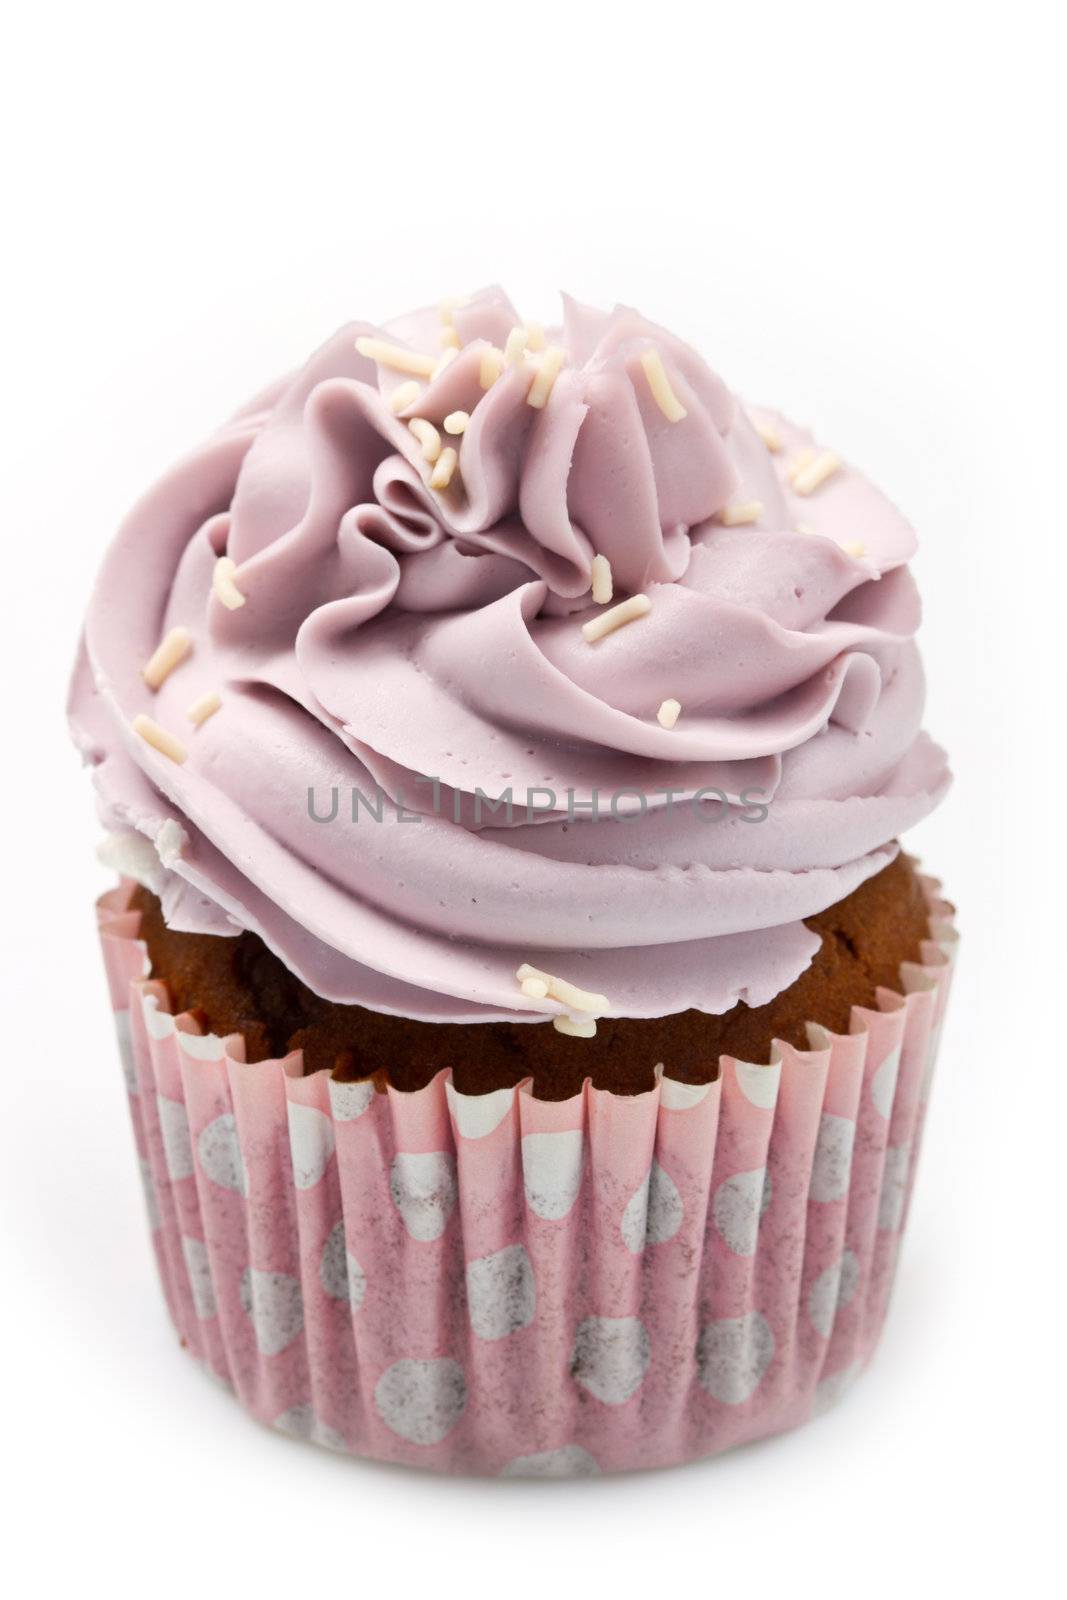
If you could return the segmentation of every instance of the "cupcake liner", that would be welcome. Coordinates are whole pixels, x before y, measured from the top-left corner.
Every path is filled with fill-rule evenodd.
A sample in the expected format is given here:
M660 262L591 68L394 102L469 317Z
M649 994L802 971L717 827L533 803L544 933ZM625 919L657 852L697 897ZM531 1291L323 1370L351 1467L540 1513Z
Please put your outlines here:
M246 1065L242 1038L201 1035L192 1016L171 1016L164 985L152 979L126 883L99 902L100 929L156 1257L168 1307L183 1344L264 1423L341 1451L448 1472L559 1476L676 1464L796 1425L837 1397L870 1358L886 1313L947 994L956 934L935 880L924 879L931 924L920 963L901 966L901 993L879 990L876 1009L854 1008L848 1036L809 1025L810 1052L777 1044L771 1066L721 1058L717 1081L696 1087L661 1076L652 1092L626 1097L591 1088L563 1103L534 1099L529 1084L473 1097L456 1092L446 1071L415 1094L301 1073L301 1056Z

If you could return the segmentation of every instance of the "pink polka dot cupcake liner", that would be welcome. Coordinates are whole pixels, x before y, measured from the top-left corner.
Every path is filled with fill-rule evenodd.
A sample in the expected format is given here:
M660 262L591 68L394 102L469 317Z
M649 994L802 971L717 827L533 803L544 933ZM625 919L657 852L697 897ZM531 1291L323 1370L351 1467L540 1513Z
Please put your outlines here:
M446 1472L555 1477L674 1465L795 1426L837 1399L869 1361L886 1315L949 986L956 934L935 880L925 879L930 929L918 963L900 967L900 992L879 990L876 1009L855 1008L847 1036L809 1025L810 1051L779 1045L769 1066L721 1057L716 1081L696 1087L661 1075L653 1091L630 1098L591 1088L562 1103L534 1099L528 1084L473 1097L456 1092L446 1072L414 1094L302 1073L300 1056L247 1065L242 1038L202 1035L191 1015L171 1016L164 986L152 979L126 883L98 903L100 928L151 1232L164 1296L181 1341L262 1423L339 1451Z

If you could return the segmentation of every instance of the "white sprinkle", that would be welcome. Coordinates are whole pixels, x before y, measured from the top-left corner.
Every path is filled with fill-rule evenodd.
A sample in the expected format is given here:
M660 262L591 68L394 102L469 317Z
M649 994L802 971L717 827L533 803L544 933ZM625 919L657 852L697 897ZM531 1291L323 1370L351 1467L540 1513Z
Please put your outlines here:
M432 382L444 372L456 358L458 353L458 348L453 346L447 346L436 363L430 376Z
M853 541L843 545L843 549L845 553L854 558L859 559L865 557L867 553L865 545L859 541Z
M798 472L815 459L817 452L813 447L804 446L791 457L787 467L787 474L791 481Z
M439 336L439 340L443 346L457 350L460 348L460 341L458 333L454 326L449 325L441 329Z
M217 559L213 573L212 585L214 594L227 609L236 610L246 603L246 596L238 589L234 580L234 575L237 569L236 562L231 558L224 556Z
M808 524L804 522L797 522L794 526L794 531L800 534L810 536L815 536L815 530Z
M573 1010L598 1015L608 1009L609 1001L604 995L584 990L566 980L535 968L524 962L516 971L516 977L521 986L530 980L544 984L549 997Z
M192 647L192 638L185 626L171 628L142 670L142 678L153 691L158 689L170 673L189 653Z
M686 409L676 397L671 386L659 351L653 346L642 352L640 359L654 400L666 418L672 422L680 421L688 415Z
M841 466L840 458L831 451L822 451L812 460L794 472L792 483L794 490L801 495L809 495L835 473Z
M390 369L424 377L432 376L436 363L435 358L380 339L364 336L356 339L356 350L364 357Z
M724 526L735 526L757 522L763 514L764 508L763 503L757 499L752 501L726 506L719 514L719 519Z
M527 394L527 404L536 409L542 409L546 405L559 372L565 362L565 352L561 347L551 346L544 353L536 368L536 373Z
M441 452L441 440L437 428L425 418L415 418L408 422L409 430L419 443L425 460L431 464L437 461Z
M202 724L220 708L222 701L217 691L209 691L200 697L187 708L186 715L191 722L198 726Z
M567 1036L579 1038L591 1038L595 1036L597 1031L597 1025L595 1020L578 1020L565 1016L554 1016L553 1021L554 1030Z
M457 410L448 414L444 419L443 426L446 433L453 436L463 435L470 422L470 414L463 410Z
M466 297L446 296L440 300L439 307L442 324L451 327L454 323L454 311L470 303Z
M434 489L442 489L447 487L451 482L458 460L458 455L456 449L450 446L442 450L434 466L430 479L430 487Z
M754 419L755 430L769 452L778 453L781 449L781 438L779 433L772 423Z
M545 335L542 325L534 321L526 323L526 348L533 352L541 351L545 346Z
M494 346L488 346L482 352L480 360L479 375L480 386L484 390L488 390L502 374L505 364L504 352Z
M660 705L657 714L657 720L664 729L671 729L676 725L682 709L679 701L670 697Z
M587 642L594 643L606 636L625 624L647 614L651 609L651 601L647 595L637 594L582 625L582 632Z
M533 998L545 998L548 994L548 985L544 980L535 978L527 978L521 982L521 990L524 995Z
M409 380L396 386L391 393L388 400L389 407L393 413L397 414L405 409L419 397L422 391L420 386L415 380Z
M609 604L613 596L613 576L611 566L607 557L598 553L591 562L592 598L597 605Z
M187 757L187 751L184 745L172 734L146 715L138 714L132 721L132 729L151 746L177 764L183 763Z
M504 356L507 365L518 365L522 360L527 344L527 329L523 326L517 325L510 331L505 345Z

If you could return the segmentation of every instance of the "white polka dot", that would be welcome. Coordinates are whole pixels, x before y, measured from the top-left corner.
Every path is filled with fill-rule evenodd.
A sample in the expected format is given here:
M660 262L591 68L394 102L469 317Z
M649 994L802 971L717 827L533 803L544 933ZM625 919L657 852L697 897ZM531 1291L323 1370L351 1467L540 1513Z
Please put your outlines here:
M308 1190L321 1181L335 1146L334 1130L330 1119L318 1109L289 1101L288 1106L288 1124L294 1183L298 1190Z
M304 1403L292 1407L275 1418L273 1425L276 1429L292 1437L321 1445L338 1452L347 1452L347 1446L342 1436L335 1430L322 1422L315 1413L310 1403Z
M775 1340L769 1324L760 1312L751 1312L743 1317L716 1321L704 1327L697 1346L698 1379L705 1390L717 1400L726 1404L742 1404L753 1394L772 1361L775 1348Z
M741 1062L734 1062L736 1083L750 1103L761 1109L773 1109L776 1103L781 1075L781 1063L763 1066Z
M333 1299L347 1301L353 1313L359 1310L365 1297L367 1284L365 1273L357 1260L346 1248L344 1226L343 1221L337 1221L326 1240L320 1260L319 1275L324 1292Z
M877 1112L884 1118L888 1118L892 1110L900 1061L901 1050L899 1045L886 1058L872 1076L870 1084L871 1098Z
M582 1133L580 1129L525 1135L521 1141L525 1193L529 1207L543 1220L558 1221L567 1216L576 1201L581 1185L584 1158Z
M891 1146L886 1149L877 1225L882 1231L893 1231L900 1227L903 1216L910 1160L910 1142L899 1146Z
M303 1304L299 1282L291 1275L246 1268L241 1280L240 1293L241 1304L252 1321L257 1344L263 1355L274 1356L286 1348L303 1330Z
M475 1335L486 1340L501 1339L531 1325L536 1311L536 1289L533 1271L527 1252L521 1244L515 1244L467 1263L466 1274L470 1322Z
M398 1153L393 1160L391 1171L391 1192L393 1201L409 1234L418 1241L429 1242L438 1239L444 1232L456 1203L457 1193L454 1157L446 1152Z
M824 1413L837 1403L853 1384L862 1369L857 1361L841 1370L822 1379L816 1387L812 1414L817 1416Z
M859 1281L859 1261L852 1250L845 1250L841 1257L816 1277L809 1292L808 1303L809 1317L817 1332L824 1338L829 1338L838 1307L847 1305L854 1295Z
M595 1458L581 1446L570 1444L546 1451L517 1457L501 1470L501 1477L523 1477L556 1479L597 1475L600 1470Z
M608 1405L623 1404L633 1396L641 1385L651 1360L651 1342L645 1325L636 1317L619 1318L592 1316L582 1321L577 1329L570 1370L575 1380L597 1399Z
M195 1312L199 1320L209 1320L217 1315L217 1306L206 1245L201 1241L183 1234L181 1244L191 1289Z
M740 1256L750 1256L756 1252L760 1220L769 1200L768 1176L765 1166L733 1175L720 1184L715 1193L713 1203L713 1214L716 1228L723 1241L732 1252Z
M346 1252L346 1264L348 1277L350 1310L354 1312L359 1310L365 1298L367 1286L366 1274L359 1262L350 1252Z
M385 1370L375 1387L375 1404L382 1421L401 1438L418 1445L433 1445L444 1439L461 1417L467 1401L466 1384L462 1367L450 1357L425 1360L402 1359Z
M814 1202L831 1202L844 1198L849 1189L851 1165L855 1133L855 1123L850 1119L825 1112L821 1117L813 1161L809 1194Z
M192 1175L194 1168L189 1122L184 1104L157 1094L157 1105L167 1171L172 1181L179 1181Z
M138 1162L144 1194L146 1207L151 1231L156 1231L162 1226L162 1222L157 1195L150 1165L147 1159L140 1157Z
M668 1242L677 1232L683 1219L684 1209L680 1194L673 1180L657 1161L653 1160L649 1172L626 1206L621 1220L621 1233L627 1248L636 1253L651 1245Z
M232 1112L222 1114L204 1127L197 1140L197 1154L200 1166L209 1179L221 1187L243 1195L247 1195L247 1174L239 1144L236 1122Z
M711 1089L711 1083L699 1084L690 1084L664 1077L661 1081L660 1105L665 1109L673 1111L683 1111L691 1109L703 1101Z
M128 1011L119 1011L114 1014L114 1019L119 1048L120 1060L127 1093L136 1097L139 1093L131 1030L130 1015Z
M457 1130L462 1137L473 1139L484 1138L497 1129L508 1115L514 1102L515 1092L513 1088L507 1088L482 1094L470 1095L458 1093L449 1081L446 1085L446 1095Z
M340 1082L330 1079L328 1083L328 1089L333 1116L336 1121L353 1121L361 1117L374 1102L376 1091L373 1081Z
M168 1013L161 1010L157 996L146 991L142 996L142 1014L146 1029L150 1037L159 1040L169 1037L175 1030L174 1017Z
M225 1053L225 1045L222 1037L211 1034L199 1035L175 1028L175 1036L181 1052L193 1060L206 1061L220 1061Z

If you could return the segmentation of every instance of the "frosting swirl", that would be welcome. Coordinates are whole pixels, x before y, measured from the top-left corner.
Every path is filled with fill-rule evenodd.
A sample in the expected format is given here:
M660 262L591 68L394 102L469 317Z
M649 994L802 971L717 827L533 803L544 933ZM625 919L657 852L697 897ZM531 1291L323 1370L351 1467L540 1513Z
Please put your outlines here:
M526 961L607 996L611 1014L643 1016L768 1001L806 966L818 942L800 920L842 897L892 858L896 836L934 806L949 781L942 752L923 734L912 531L881 494L779 416L746 411L689 347L624 307L606 315L565 300L563 324L538 351L502 292L490 289L461 306L416 313L382 329L352 324L178 465L136 507L116 537L94 592L70 701L74 734L94 766L105 824L159 841L164 911L174 927L228 934L251 928L324 997L428 1019L546 1018L562 1009L552 997L523 993L514 973ZM590 595L596 557L606 558L616 599L646 595L648 612L591 644L581 626L604 612ZM190 651L153 693L141 669L172 627L188 630ZM146 715L185 744L187 760L171 760L134 731ZM193 731L186 708L214 691L221 707ZM656 714L671 699L683 708L674 726Z

